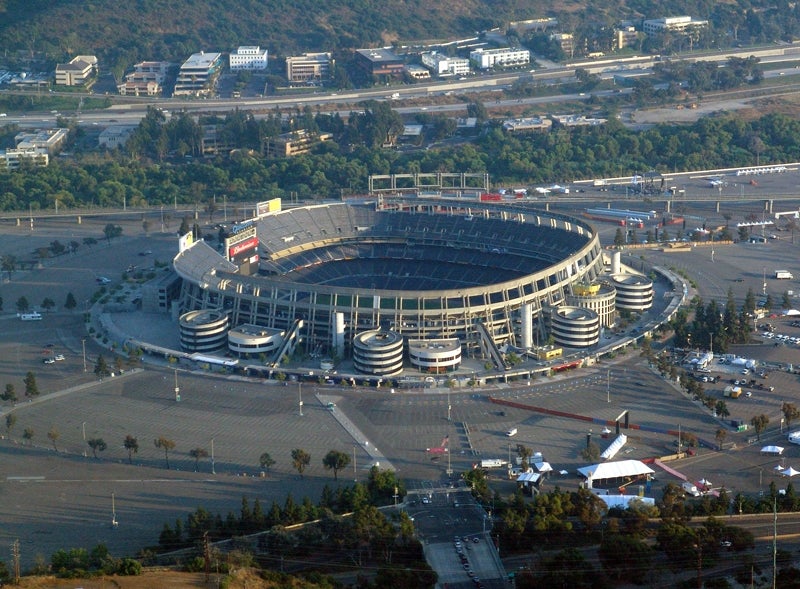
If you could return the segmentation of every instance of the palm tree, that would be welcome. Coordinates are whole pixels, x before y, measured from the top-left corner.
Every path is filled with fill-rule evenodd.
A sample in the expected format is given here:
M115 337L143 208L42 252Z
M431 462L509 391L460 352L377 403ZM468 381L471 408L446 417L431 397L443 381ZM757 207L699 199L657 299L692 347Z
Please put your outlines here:
M190 456L195 459L195 472L198 472L199 462L200 458L205 458L209 455L207 451L202 448L198 447L189 451Z
M23 439L27 441L29 445L32 444L32 440L35 434L35 432L32 428L28 427L24 429L23 435Z
M168 455L170 451L175 448L175 442L163 436L162 436L154 440L154 444L156 448L164 450L165 454L166 467L169 471L170 468Z
M727 436L727 430L723 428L717 429L715 437L718 444L719 451L721 450L724 442Z
M754 416L751 420L751 424L754 428L756 432L759 442L761 433L765 430L769 422L769 418L764 414Z
M123 444L125 449L128 451L129 460L129 464L133 463L132 462L132 454L137 453L139 448L138 442L137 438L127 434Z

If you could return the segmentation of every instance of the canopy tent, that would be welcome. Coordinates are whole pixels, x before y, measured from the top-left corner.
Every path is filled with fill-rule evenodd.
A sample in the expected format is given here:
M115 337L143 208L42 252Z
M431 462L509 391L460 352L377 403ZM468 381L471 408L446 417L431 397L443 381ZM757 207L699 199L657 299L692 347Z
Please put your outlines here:
M796 316L800 315L800 311L799 311L795 309L788 309L783 311L783 315L786 316Z
M531 465L537 473L544 473L551 472L554 470L551 465L547 462L535 462Z
M767 454L773 454L778 455L783 454L784 448L779 446L773 445L768 445L761 448L761 452Z
M631 503L640 503L644 505L653 506L655 505L655 499L646 497L639 497L635 495L624 495L598 494L598 497L605 503L608 508L617 507L624 509L629 508Z
M785 468L783 465L779 464L773 468L775 469L773 470L780 471L781 471L785 469Z
M790 478L796 475L800 474L800 471L796 470L792 467L790 467L785 470L781 471L781 474Z
M577 472L589 481L641 476L654 473L654 471L642 462L635 460L622 460L624 461L607 462L579 468Z
M615 439L608 447L600 456L601 458L606 459L611 459L620 451L627 441L627 437L625 434L621 434L615 438Z

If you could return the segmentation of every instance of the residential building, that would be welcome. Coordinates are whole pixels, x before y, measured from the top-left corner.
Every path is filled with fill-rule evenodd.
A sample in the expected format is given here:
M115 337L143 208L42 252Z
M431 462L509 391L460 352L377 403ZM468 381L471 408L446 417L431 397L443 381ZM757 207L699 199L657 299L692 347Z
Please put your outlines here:
M326 82L330 79L331 69L334 63L332 59L331 53L305 53L299 56L291 56L286 58L287 79L291 83L322 83Z
M540 117L528 117L524 118L507 119L503 123L503 129L509 132L542 131L549 131L552 126L552 121L548 119Z
M530 54L529 50L508 48L488 49L481 48L470 52L470 60L480 69L490 69L496 67L518 66L530 63Z
M31 149L43 151L50 155L55 154L62 147L68 136L69 130L64 128L58 128L56 129L47 129L37 130L33 132L21 132L15 135L15 143L17 149L26 150Z
M67 86L84 86L88 84L93 76L97 71L97 57L90 55L78 55L71 60L66 64L57 64L55 71L55 84Z
M386 48L377 48L375 49L359 49L355 51L356 64L362 69L372 76L403 76L405 69L404 61L392 51Z
M232 71L246 70L259 71L266 70L268 65L268 49L262 49L258 46L239 46L235 51L230 53L229 58L229 66Z
M332 140L333 136L331 133L315 133L304 130L299 130L269 138L266 148L268 156L277 157L290 157L310 152L312 148L322 142Z
M199 96L211 94L214 85L221 66L221 53L216 52L206 53L202 51L193 55L181 65L176 81L173 96Z
M33 166L46 167L49 163L49 154L45 151L31 148L23 149L14 149L0 150L0 168L13 169L19 168L23 160L28 160Z
M115 125L103 129L98 138L98 143L99 147L109 149L115 149L122 148L132 134L136 127L135 126Z
M708 20L696 19L690 16L680 16L676 17L670 17L644 20L642 26L643 32L649 35L657 34L668 31L671 32L687 32L693 29L707 28L708 24Z
M575 45L574 36L570 33L553 33L548 38L558 44L563 53L570 58L574 57Z
M425 52L421 54L421 63L430 69L434 75L441 76L460 76L467 75L470 71L469 60L464 58L457 58L444 55L437 52Z
M163 84L167 76L169 69L173 65L169 62L147 61L138 63L134 65L134 71L125 75L124 81L117 86L118 91L121 95L144 96L157 96L161 94L163 89Z
M231 151L238 146L233 140L230 133L226 136L222 133L223 125L218 125L210 124L208 125L202 125L201 152L204 154L214 155Z

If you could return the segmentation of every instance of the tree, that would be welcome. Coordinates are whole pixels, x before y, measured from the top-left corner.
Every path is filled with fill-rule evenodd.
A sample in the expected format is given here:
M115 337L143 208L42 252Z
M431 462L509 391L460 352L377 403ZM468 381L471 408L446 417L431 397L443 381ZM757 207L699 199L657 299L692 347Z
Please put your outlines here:
M750 422L755 430L759 442L761 433L765 430L769 422L769 417L764 414L760 414L753 417Z
M260 455L259 462L261 468L265 469L268 474L270 469L275 463L275 461L268 452L265 452Z
M66 297L64 305L64 308L70 311L74 310L77 306L77 302L72 292L69 292Z
M60 436L60 432L54 427L53 427L48 431L47 436L52 443L55 451L58 452L57 444L57 440L58 440Z
M17 397L14 384L12 383L6 383L4 391L1 398L6 401L17 402Z
M137 438L130 435L126 435L123 444L124 448L128 451L129 464L132 464L132 455L138 452L139 446Z
M28 427L24 429L23 434L23 439L27 441L29 445L32 443L32 440L35 434L34 428Z
M788 402L784 402L781 408L787 428L791 427L791 423L800 417L800 411L796 405L792 403Z
M92 450L94 458L97 458L97 452L99 451L101 452L107 450L107 445L105 441L101 438L92 438L87 440L87 444Z
M615 234L614 239L614 245L618 247L625 245L626 242L624 233L620 227L618 227Z
M14 413L10 413L6 415L5 423L6 425L7 434L10 436L13 428L17 422L17 418Z
M110 223L105 226L103 231L106 238L109 244L112 238L118 237L122 235L123 231L122 227L118 225L114 225L113 223Z
M598 554L605 572L613 582L633 582L637 584L644 584L650 572L650 564L655 555L653 549L640 538L618 534L610 534L605 536L598 550Z
M99 355L95 365L94 372L100 379L110 376L111 372L103 355Z
M45 297L42 302L41 306L45 311L49 311L53 308L55 307L55 301L49 297Z
M309 453L302 449L296 448L291 451L291 455L293 467L297 470L301 478L303 478L303 473L305 469L310 463L311 457Z
M195 459L195 472L197 472L199 467L199 459L208 457L208 452L204 448L196 447L189 451L189 456Z
M530 465L530 459L533 454L533 450L530 448L522 444L517 444L516 451L520 459L520 463L523 470L527 470Z
M348 454L337 450L330 450L325 456L322 461L325 468L329 470L333 470L335 479L338 480L338 471L347 467L350 463L350 458Z
M727 436L727 430L724 428L718 428L715 435L715 438L718 444L719 449L721 450L724 442Z
M165 456L166 467L169 471L170 468L169 461L169 452L175 448L176 443L172 440L162 436L154 440L154 444L156 448L164 450Z
M39 395L40 393L36 382L36 378L32 371L28 371L24 379L25 389L25 396L30 399L31 398Z
M28 300L25 296L22 296L17 300L16 305L18 312L23 313L27 312L30 308L30 304Z

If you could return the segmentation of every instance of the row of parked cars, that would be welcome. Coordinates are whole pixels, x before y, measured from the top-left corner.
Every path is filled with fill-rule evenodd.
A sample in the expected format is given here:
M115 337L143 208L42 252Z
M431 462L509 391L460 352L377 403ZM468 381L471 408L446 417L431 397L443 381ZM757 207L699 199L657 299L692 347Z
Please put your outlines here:
M465 551L471 549L471 543L479 543L479 537L475 536L471 538L467 536L461 537L456 536L454 539L455 548L464 569L467 574L472 580L475 585L480 589L484 587L480 580L472 569Z
M791 336L784 334L778 334L766 331L762 332L761 336L766 339L773 339L778 342L789 343L793 344L798 345L800 344L800 337Z

